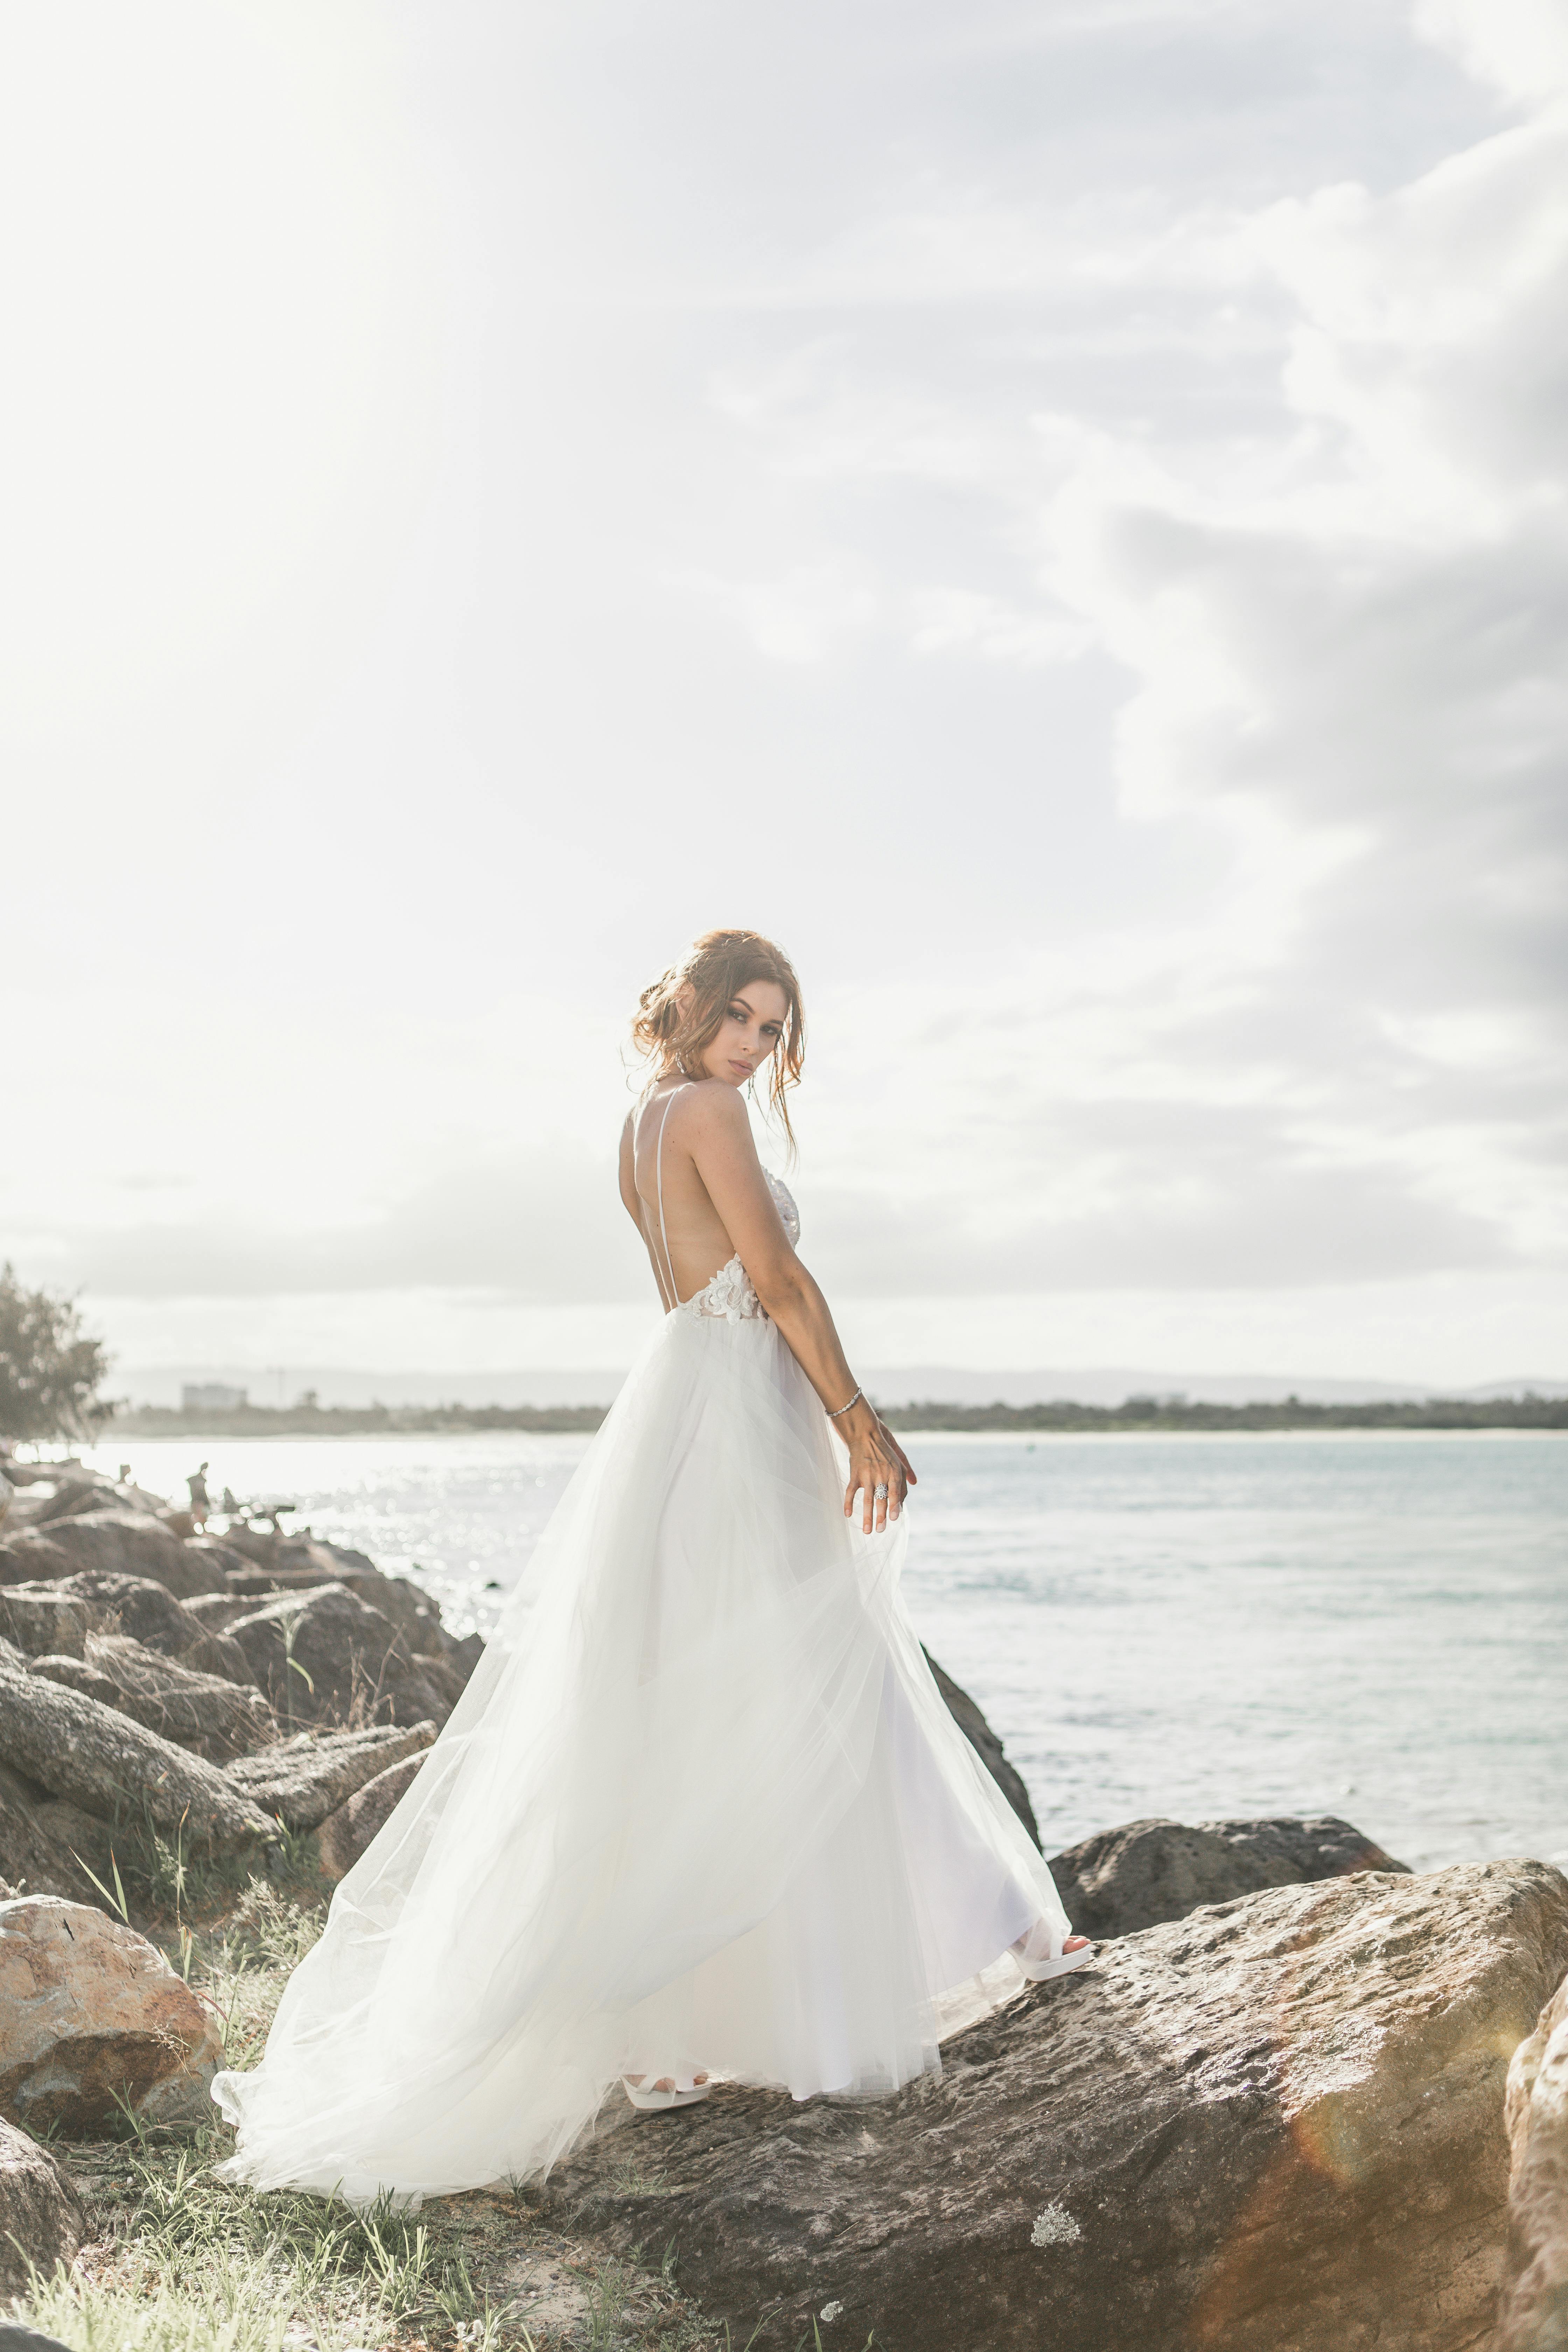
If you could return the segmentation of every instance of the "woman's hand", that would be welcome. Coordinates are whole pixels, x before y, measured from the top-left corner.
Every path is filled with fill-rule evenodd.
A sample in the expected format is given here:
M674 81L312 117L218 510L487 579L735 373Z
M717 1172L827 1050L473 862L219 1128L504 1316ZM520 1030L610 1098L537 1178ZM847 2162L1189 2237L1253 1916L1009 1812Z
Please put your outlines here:
M853 1409L843 1433L849 1452L850 1466L844 1507L847 1518L853 1515L858 1494L862 1497L861 1517L863 1533L879 1532L899 1517L908 1489L917 1479L900 1446L868 1402L861 1399Z

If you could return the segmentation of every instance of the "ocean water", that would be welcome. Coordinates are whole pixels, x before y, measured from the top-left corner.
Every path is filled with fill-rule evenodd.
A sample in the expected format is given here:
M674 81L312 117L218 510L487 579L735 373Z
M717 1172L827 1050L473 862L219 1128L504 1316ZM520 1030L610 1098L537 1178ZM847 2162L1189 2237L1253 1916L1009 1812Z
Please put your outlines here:
M1525 1852L1568 1865L1568 1433L1353 1433L1165 1435L923 1435L908 1440L919 1473L905 1597L922 1639L984 1707L1029 1784L1048 1852L1114 1822L1156 1812L1188 1821L1273 1811L1339 1811L1415 1867ZM126 1441L92 1457L184 1499L184 1474L206 1455L212 1493L289 1496L318 1534L360 1546L388 1570L416 1575L438 1594L455 1632L491 1622L588 1440L512 1434L308 1440Z

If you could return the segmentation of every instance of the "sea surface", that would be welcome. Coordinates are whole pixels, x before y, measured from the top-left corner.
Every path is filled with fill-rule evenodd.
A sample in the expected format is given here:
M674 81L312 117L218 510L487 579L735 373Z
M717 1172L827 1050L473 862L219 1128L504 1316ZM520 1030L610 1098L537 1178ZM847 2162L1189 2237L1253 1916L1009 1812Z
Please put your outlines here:
M926 1435L907 1439L919 1472L905 1597L921 1638L983 1706L1029 1784L1048 1852L1111 1823L1156 1813L1191 1822L1273 1811L1338 1811L1415 1867L1524 1852L1568 1865L1568 1433ZM386 1570L416 1575L438 1595L454 1632L490 1624L589 1440L510 1433L357 1439L125 1441L91 1457L110 1470L124 1457L142 1485L184 1498L184 1475L205 1456L213 1496L291 1496L317 1534L362 1547Z

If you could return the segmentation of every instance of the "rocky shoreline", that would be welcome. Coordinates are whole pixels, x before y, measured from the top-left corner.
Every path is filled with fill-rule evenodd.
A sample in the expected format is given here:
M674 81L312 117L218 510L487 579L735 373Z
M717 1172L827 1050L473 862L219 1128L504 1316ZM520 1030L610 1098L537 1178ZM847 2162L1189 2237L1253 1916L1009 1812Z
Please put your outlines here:
M877 2103L811 2102L723 2084L708 2105L668 2117L616 2110L550 2179L521 2192L529 2225L675 2277L718 2332L763 2347L873 2341L886 2352L1164 2352L1198 2343L1236 2352L1563 2350L1568 2331L1568 1880L1529 1859L1413 1875L1345 1822L1324 1819L1125 1823L1051 1858L1071 1915L1101 1946L1089 1970L1029 1992L945 2046L943 2074ZM89 2230L68 2150L124 2123L213 2132L205 2086L222 2053L222 2021L186 1979L194 1879L219 1904L287 1869L322 1890L352 1866L406 1788L475 1668L482 1644L447 1633L434 1598L353 1549L241 1524L210 1536L160 1497L68 1465L16 1470L0 1538L0 2293L25 2294L31 2263L69 2263ZM1027 1792L975 1704L932 1662L943 1698L1038 1843Z

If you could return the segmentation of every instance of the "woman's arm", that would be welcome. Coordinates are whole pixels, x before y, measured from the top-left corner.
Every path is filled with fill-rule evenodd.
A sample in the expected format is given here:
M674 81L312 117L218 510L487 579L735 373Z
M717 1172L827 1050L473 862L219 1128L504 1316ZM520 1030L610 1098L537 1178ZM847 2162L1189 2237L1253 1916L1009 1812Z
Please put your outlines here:
M897 1442L864 1397L839 1414L857 1389L825 1296L787 1240L759 1160L744 1105L736 1090L716 1083L689 1089L682 1138L763 1307L804 1370L851 1456L844 1514L852 1516L858 1493L862 1496L862 1528L868 1533L897 1518L914 1474ZM879 1485L888 1489L885 1498L875 1495Z

